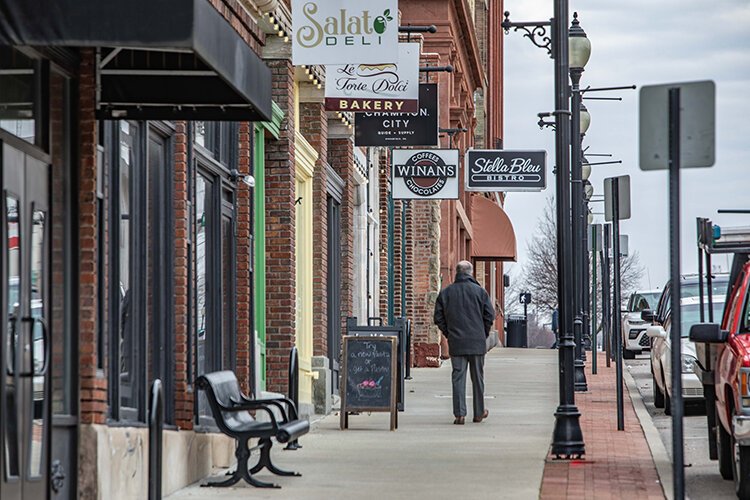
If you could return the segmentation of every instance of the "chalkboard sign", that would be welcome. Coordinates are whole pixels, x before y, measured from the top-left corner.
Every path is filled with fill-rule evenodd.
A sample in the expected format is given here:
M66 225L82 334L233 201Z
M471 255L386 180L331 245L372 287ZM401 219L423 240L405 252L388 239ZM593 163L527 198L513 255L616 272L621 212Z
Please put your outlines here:
M353 336L345 335L343 339L343 369L342 376L341 429L348 429L348 413L361 411L374 412L391 412L391 431L397 427L397 411L396 406L398 373L397 368L397 338L392 336Z

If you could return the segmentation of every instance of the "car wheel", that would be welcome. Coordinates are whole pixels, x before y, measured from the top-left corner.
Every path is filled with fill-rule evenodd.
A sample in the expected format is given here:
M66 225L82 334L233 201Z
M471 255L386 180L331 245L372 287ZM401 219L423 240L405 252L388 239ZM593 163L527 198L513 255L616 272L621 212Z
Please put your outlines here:
M626 359L635 359L636 355L636 352L628 349L624 349L623 352L623 358Z
M664 408L665 403L664 394L658 385L655 377L652 372L653 393L654 399L654 404L656 408Z
M668 391L666 382L664 378L663 377L664 387L665 387L664 394L665 404L664 408L665 412L665 415L670 416L671 416L672 412L671 405L671 398ZM662 374L663 372L663 367L662 369Z
M741 446L732 438L733 451L732 456L734 476L735 489L737 496L740 500L750 500L750 446Z
M717 449L719 465L719 469L721 477L726 480L733 480L733 468L732 457L733 453L732 448L732 440L730 435L724 428L719 418L718 409L716 411L716 419Z

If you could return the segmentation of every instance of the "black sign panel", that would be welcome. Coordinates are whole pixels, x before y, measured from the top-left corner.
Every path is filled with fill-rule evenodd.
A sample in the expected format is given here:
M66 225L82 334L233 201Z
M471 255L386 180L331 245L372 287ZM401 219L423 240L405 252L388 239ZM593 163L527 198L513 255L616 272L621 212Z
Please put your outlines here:
M395 396L393 389L393 383L397 374L393 369L395 362L394 351L395 337L362 337L346 336L345 341L345 374L346 406L347 410L365 409L370 410L380 409L384 411L390 411L392 401Z
M395 147L410 146L418 146L429 147L438 145L438 84L419 84L419 111L415 113L355 113L355 146L391 146Z
M496 192L521 191L543 191L546 186L546 151L481 150L468 150L466 156L466 177L465 190L472 191Z

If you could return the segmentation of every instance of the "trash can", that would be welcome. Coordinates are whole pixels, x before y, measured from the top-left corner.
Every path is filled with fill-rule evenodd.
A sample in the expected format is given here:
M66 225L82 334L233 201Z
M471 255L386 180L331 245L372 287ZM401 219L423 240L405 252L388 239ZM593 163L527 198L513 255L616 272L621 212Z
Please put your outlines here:
M525 317L521 315L512 315L507 318L506 339L506 347L512 347L527 348L528 346L527 323Z

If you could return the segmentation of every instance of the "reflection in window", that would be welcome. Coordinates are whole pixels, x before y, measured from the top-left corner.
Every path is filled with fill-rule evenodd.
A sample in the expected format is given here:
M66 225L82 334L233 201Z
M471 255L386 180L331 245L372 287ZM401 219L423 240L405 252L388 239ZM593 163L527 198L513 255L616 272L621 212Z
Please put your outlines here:
M197 354L196 373L200 375L212 369L208 358L210 349L207 333L212 331L209 305L208 284L208 271L210 263L208 250L210 242L210 219L208 211L212 205L211 195L212 191L212 183L202 175L198 175L196 182L196 209L195 213L196 241L196 330L195 334ZM204 396L199 396L199 414L210 414L208 406Z
M35 320L33 331L33 409L31 443L31 450L29 458L29 469L32 477L41 477L45 426L44 409L46 392L45 388L47 363L46 355L47 347L44 333L45 303L45 255L46 212L34 209L31 239L31 267L30 271L31 285L31 315Z
M119 275L120 279L119 288L120 299L119 324L119 357L120 405L127 408L137 408L137 396L135 392L134 382L135 370L134 341L131 288L131 268L132 230L130 220L132 205L131 193L132 177L135 161L134 150L137 143L138 126L134 122L120 121L119 195Z
M35 140L35 121L34 117L35 101L40 97L35 94L36 83L35 64L33 60L12 47L0 47L0 66L3 70L0 74L0 128L5 130L33 144Z
M8 271L6 295L7 301L5 306L8 316L7 343L5 347L6 356L5 391L5 399L4 403L7 421L4 425L5 433L5 460L7 476L18 476L19 462L18 435L20 431L17 416L17 398L18 390L15 377L16 367L18 331L17 332L19 310L20 294L21 250L19 214L19 201L11 196L6 196L6 233L8 239L5 256Z

